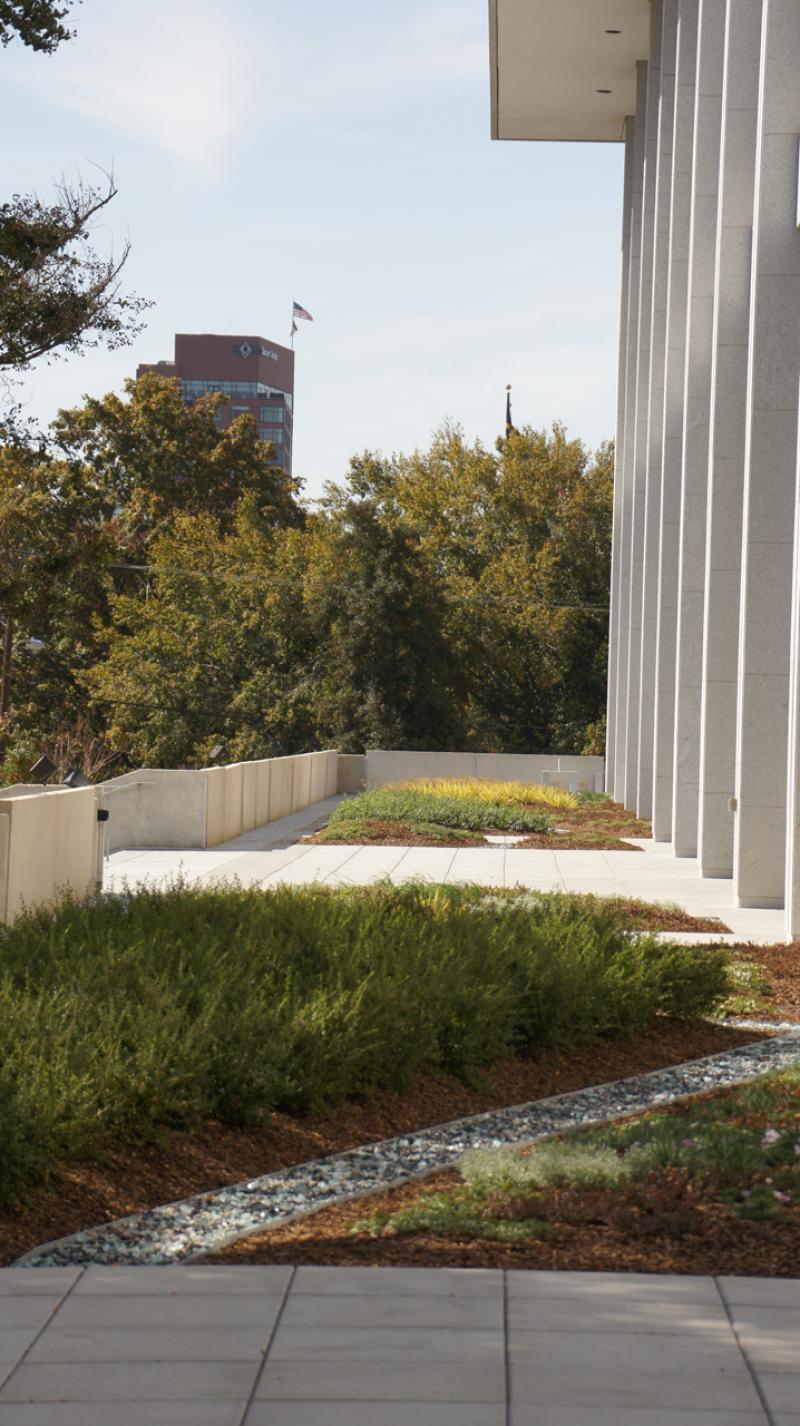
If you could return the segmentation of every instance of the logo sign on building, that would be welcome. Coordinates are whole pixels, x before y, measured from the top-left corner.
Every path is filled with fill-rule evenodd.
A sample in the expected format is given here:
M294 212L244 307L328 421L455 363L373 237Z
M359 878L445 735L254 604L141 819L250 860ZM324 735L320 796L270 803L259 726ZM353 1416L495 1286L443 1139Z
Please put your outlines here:
M244 358L248 358L252 355L259 355L277 362L279 357L277 352L262 344L256 349L246 340L233 347L234 352Z

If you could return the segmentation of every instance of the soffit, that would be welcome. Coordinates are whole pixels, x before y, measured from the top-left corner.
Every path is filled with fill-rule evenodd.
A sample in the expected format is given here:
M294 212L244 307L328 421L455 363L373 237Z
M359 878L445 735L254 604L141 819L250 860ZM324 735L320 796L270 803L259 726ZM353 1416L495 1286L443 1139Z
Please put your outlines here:
M650 0L490 0L490 31L493 139L622 142L625 117L635 111L636 62L647 58L649 50Z

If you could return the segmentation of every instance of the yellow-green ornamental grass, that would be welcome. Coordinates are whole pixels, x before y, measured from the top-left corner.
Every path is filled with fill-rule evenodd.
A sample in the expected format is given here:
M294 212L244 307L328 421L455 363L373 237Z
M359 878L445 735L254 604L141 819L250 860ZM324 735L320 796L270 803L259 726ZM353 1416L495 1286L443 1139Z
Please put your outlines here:
M519 781L510 781L474 778L418 779L396 782L388 785L386 790L397 791L412 791L430 795L506 805L523 803L559 810L575 810L579 805L578 798L571 792L563 788Z

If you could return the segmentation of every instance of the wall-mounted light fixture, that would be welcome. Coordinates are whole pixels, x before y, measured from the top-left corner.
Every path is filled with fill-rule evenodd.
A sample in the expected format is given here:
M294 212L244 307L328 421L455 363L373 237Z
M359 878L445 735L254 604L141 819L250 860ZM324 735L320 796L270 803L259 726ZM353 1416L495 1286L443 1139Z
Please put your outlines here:
M67 787L73 788L83 788L92 786L91 780L79 769L73 767L68 770L64 778L64 782Z
M55 765L46 755L42 755L31 767L29 770L31 776L45 783L57 770Z

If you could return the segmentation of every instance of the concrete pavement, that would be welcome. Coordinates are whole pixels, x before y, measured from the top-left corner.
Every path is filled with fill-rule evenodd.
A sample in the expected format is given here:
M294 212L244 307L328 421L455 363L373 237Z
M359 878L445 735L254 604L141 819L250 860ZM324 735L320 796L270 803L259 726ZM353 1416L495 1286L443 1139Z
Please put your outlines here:
M617 1274L473 1270L199 1266L171 1268L3 1269L0 1276L0 1426L279 1426L717 1426L800 1426L800 1281Z
M584 892L675 903L695 916L719 917L739 938L770 943L784 939L784 916L781 910L735 908L732 879L700 877L696 859L675 857L667 842L639 841L640 852L526 850L512 845L462 848L312 845L297 839L321 825L338 799L331 799L209 850L119 851L107 859L105 885L108 891L167 881L181 875L189 882L207 885L237 879L246 885L270 886L321 883L333 886L362 885L385 879L398 884L412 880L435 882L472 882L498 887L519 885L534 889Z

